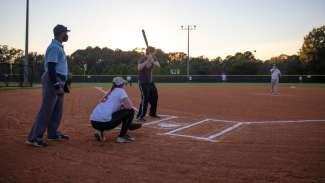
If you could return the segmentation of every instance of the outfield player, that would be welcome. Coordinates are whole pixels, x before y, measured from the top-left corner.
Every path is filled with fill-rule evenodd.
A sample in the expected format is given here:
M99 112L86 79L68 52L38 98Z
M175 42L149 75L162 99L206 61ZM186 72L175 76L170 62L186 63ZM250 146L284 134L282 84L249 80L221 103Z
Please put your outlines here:
M113 85L110 91L95 108L92 113L90 117L91 123L93 127L96 131L95 136L98 141L105 141L104 132L105 130L109 130L113 129L122 123L122 127L119 135L115 141L121 143L134 141L135 139L127 134L128 129L133 130L140 128L141 124L132 123L134 116L133 104L132 103L123 87L127 82L121 77L114 77L113 80Z
M279 79L281 75L281 73L279 69L274 65L273 66L271 70L270 69L271 75L271 92L272 94L276 94L278 93L278 89Z
M227 76L225 72L222 72L221 78L222 82L226 82L227 80Z
M140 90L141 94L141 101L138 114L137 113L137 118L141 121L145 121L144 117L146 116L147 111L148 103L150 103L150 113L149 115L153 117L160 117L157 115L158 93L158 92L153 80L152 75L152 69L155 67L160 67L160 64L156 56L156 51L154 47L148 47L146 50L146 55L139 60L138 63L139 85Z
M130 86L132 87L132 77L130 76L128 76L126 77L129 85Z
M48 140L65 140L70 138L68 136L58 131L60 124L63 112L63 107L64 93L70 92L66 86L66 82L68 74L68 66L66 57L62 43L68 41L68 37L67 32L69 32L66 26L60 25L56 25L53 31L54 37L51 43L46 50L44 66L45 71L42 76L42 104L35 121L31 131L27 139L26 143L38 147L46 147L47 143L43 139L43 134L47 128L47 134Z

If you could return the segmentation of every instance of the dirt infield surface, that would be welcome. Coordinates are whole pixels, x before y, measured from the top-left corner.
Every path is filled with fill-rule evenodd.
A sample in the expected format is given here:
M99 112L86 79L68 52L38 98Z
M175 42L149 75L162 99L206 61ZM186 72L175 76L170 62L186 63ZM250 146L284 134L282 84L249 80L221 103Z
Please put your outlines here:
M40 104L41 89L16 90L0 91L0 182L68 182L148 182L152 183L161 182L197 182L258 183L271 182L284 183L288 182L297 183L318 183L325 182L325 88L281 88L281 94L274 96L269 94L269 89L264 87L223 87L203 86L201 87L159 87L159 113L165 115L160 120L148 118L148 124L139 130L129 133L137 139L134 143L122 144L115 143L115 138L118 133L117 129L106 133L107 141L103 143L95 141L88 119L91 111L104 93L95 88L77 88L65 97L64 118L62 122L61 130L71 136L70 141L50 142L48 148L36 148L29 146L24 143ZM137 87L127 88L129 94L135 103L139 104L139 93Z

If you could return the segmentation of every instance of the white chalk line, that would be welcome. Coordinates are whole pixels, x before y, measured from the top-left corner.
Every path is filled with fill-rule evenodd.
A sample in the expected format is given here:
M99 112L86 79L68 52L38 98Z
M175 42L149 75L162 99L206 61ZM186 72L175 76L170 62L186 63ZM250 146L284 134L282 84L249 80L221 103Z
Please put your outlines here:
M207 118L207 120L219 122L232 123L237 123L238 121L225 120L219 119Z
M278 120L268 121L236 121L222 120L218 119L208 118L209 120L214 121L221 122L232 123L236 123L240 122L244 124L259 124L276 123L299 123L316 122L325 122L325 119L308 120L280 120L276 121Z
M178 117L174 116L169 116L169 117L162 119L149 122L145 123L142 123L142 126L147 126L156 124L160 123L164 121L167 121L172 119L176 119ZM119 130L122 128L119 127L117 127L113 129ZM164 116L166 116L165 114Z
M279 124L284 123L282 124L289 123L304 123L319 122L325 122L325 120L319 119L321 120L287 120L271 121L252 121L242 122L245 124L249 124L247 125L252 124Z
M225 129L220 132L213 135L211 135L208 137L207 138L212 140L213 139L220 137L226 134L227 133L228 133L233 130L235 130L235 129L240 127L243 123L239 122L240 123L237 123L232 126Z
M95 87L95 88L105 94L108 92L106 91L101 87Z
M162 119L149 122L145 123L143 123L143 126L145 126L157 124L161 122L166 121L173 119L176 119L178 117L174 116L167 116L167 117Z
M163 134L168 135L174 134L174 133L182 130L185 129L198 125L206 122L210 120L208 119L207 119L193 123L190 124L176 129L165 133Z
M207 141L213 142L217 142L217 138L222 136L240 127L243 123L239 122L240 123L237 123L233 121L226 121L228 120L224 121L230 123L235 123L235 124L215 134L209 136L209 137L192 136L190 135L179 134L175 133L185 129L190 128L194 126L201 125L199 124L205 123L209 121L213 121L224 122L223 120L211 119L206 119L204 120L203 120L196 122L190 124L173 130L162 134L162 135L166 135L184 137L191 138L193 139Z
M171 134L167 134L163 133L158 135L164 135L173 136L182 137L189 138L201 141L216 142L218 141L211 139L203 137L195 136L180 134L175 134L177 133Z

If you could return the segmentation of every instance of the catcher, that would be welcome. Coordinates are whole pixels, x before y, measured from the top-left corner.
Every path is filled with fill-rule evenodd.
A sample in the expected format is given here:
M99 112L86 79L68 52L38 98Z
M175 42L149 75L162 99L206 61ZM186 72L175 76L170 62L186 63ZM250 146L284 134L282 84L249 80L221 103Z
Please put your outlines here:
M104 131L113 129L122 123L122 127L119 135L115 141L119 143L131 142L136 139L127 134L128 130L134 130L139 128L143 125L137 123L133 123L134 113L133 105L126 92L122 86L128 82L121 77L114 77L113 80L113 84L111 89L105 96L100 103L96 106L91 115L90 119L92 126L95 130L95 138L99 141L105 141Z

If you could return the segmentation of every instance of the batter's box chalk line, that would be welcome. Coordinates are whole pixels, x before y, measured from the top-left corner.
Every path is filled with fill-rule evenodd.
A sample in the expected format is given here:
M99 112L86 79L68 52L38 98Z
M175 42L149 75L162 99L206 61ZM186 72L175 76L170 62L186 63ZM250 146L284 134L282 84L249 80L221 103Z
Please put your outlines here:
M172 128L176 128L181 126L184 124L174 123L170 123L166 122L168 123L161 122L161 123L156 124L161 128L168 129Z
M202 141L214 142L218 142L217 139L217 138L222 136L240 127L240 126L244 124L241 122L237 122L225 120L207 119L202 120L197 122L191 123L189 125L183 126L181 127L165 133L160 134L160 135L164 135L182 137L189 138ZM234 123L233 125L217 133L211 135L207 137L195 136L191 135L187 135L176 133L186 129L191 128L201 124L209 122L209 121L214 122L219 122Z
M196 140L212 142L218 142L218 138L219 138L227 134L244 125L263 124L283 124L302 123L321 122L325 122L325 120L321 119L315 120L289 120L269 121L249 121L243 122L225 120L215 119L208 118L210 119L206 119L196 122L190 124L173 130L165 133L160 134L160 135L164 135L181 137L190 138ZM219 132L211 135L207 137L195 136L191 135L187 135L176 133L179 132L185 129L191 128L196 126L208 122L219 122L232 123L231 127L226 128Z

